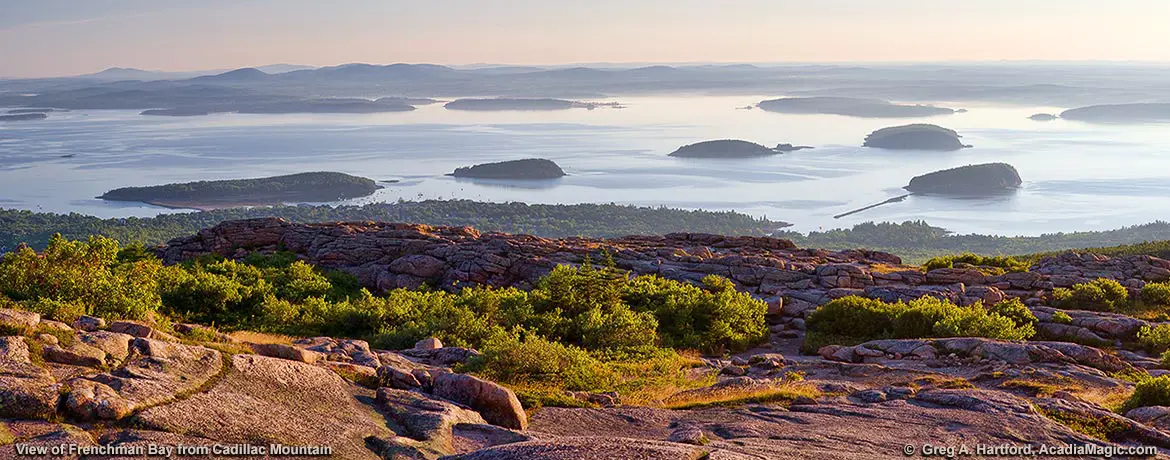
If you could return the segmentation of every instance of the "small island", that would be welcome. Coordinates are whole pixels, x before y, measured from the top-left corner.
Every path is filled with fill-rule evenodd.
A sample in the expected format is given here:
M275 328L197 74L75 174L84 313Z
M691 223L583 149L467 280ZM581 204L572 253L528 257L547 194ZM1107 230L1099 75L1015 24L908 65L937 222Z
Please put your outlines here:
M1022 180L1014 166L1004 163L989 163L987 164L969 165L930 173L920 176L914 177L904 189L916 194L931 194L965 196L981 196L1002 194L1013 192L1022 185Z
M684 146L669 154L668 156L684 158L716 158L727 159L760 157L773 155L784 152L780 147L786 147L799 150L790 144L781 144L775 149L758 144L742 140L712 140Z
M1165 122L1170 121L1170 103L1135 103L1133 104L1118 104L1089 106L1067 110L1060 114L1061 118L1077 121L1108 123L1131 123L1154 122Z
M1045 113L1039 113L1032 115L1028 118L1034 121L1052 121L1058 119L1056 115Z
M41 113L61 112L62 110L54 109L50 108L21 108L19 109L12 109L7 111L8 114L18 114Z
M970 147L970 145L964 145L960 140L961 136L955 131L931 124L913 124L902 126L890 127L877 130L867 136L863 145L867 147L897 150L953 151Z
M475 165L475 166L458 168L449 176L468 178L491 179L526 180L555 179L566 175L562 169L552 160L531 158L525 159Z
M948 115L955 113L954 109L925 105L911 105L895 104L884 100L840 97L795 97L762 101L757 105L760 109L770 112L793 114L827 114L866 118L898 118L921 117Z
M777 145L774 149L777 152L784 153L791 152L808 149L814 149L814 147L810 146L795 145L788 143L782 143Z
M248 206L265 206L304 202L328 202L368 196L380 188L373 180L336 172L310 172L281 176L252 179L205 181L143 187L129 187L112 190L97 198L112 201L135 201L164 207L209 210Z
M584 102L545 98L488 98L484 99L474 98L465 99L459 99L446 103L444 107L450 110L479 111L546 111L565 110L577 108L594 109L602 107L615 108L622 108L617 102L605 103Z
M24 121L43 120L47 118L47 114L39 112L34 113L25 113L5 115L0 115L0 121L8 122L13 121Z

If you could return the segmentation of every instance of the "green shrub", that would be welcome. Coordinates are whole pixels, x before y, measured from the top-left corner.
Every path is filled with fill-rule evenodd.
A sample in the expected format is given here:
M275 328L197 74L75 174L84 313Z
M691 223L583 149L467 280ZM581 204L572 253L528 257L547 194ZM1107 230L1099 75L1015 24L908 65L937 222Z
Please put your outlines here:
M702 287L666 280L657 276L642 276L634 278L626 287L623 298L634 310L652 312L658 323L658 332L664 346L683 349L697 349L709 352L742 351L763 341L768 334L765 318L767 304L746 293L738 292L727 278L710 275L702 279Z
M1142 288L1140 296L1142 301L1149 306L1170 306L1170 283L1147 283Z
M482 349L483 355L472 360L461 370L479 373L495 381L517 384L544 384L562 386L566 389L594 391L611 388L616 381L613 372L603 363L582 349L549 341L540 337L531 335L521 338L514 334L503 334L489 340Z
M891 337L893 332L894 319L899 311L905 308L903 304L891 304L879 300L853 296L849 296L834 300L816 309L806 320L807 329L822 334L850 337L864 338L868 340Z
M1126 305L1129 299L1129 293L1127 289L1115 280L1104 278L1099 278L1090 282L1076 284L1070 289L1059 288L1054 290L1053 295L1055 306L1065 309L1087 310L1094 311L1115 311Z
M976 306L949 310L947 316L935 323L934 332L934 337L981 337L1006 340L1022 340L1030 338L1036 333L1033 325L1017 326L1012 319L988 311L977 304Z
M981 337L1010 340L1030 339L1035 333L1036 317L1018 301L1005 301L988 309L979 304L961 307L945 300L929 296L916 299L908 303L889 303L878 300L852 296L834 300L820 307L807 318L808 333L802 350L810 352L821 346L831 344L850 345L872 340L892 338L903 339L941 337Z
M47 298L42 298L36 300L25 302L23 308L29 311L35 312L46 318L71 324L75 320L88 313L85 306L78 302L74 301L64 301Z
M1143 326L1139 331L1137 335L1138 344L1143 348L1152 353L1161 353L1170 348L1170 324L1162 324L1154 326Z
M1000 302L989 308L989 312L998 314L1009 319L1018 327L1022 328L1031 326L1034 329L1039 320L1024 303L1017 298L1012 298Z
M982 256L970 253L958 255L935 257L928 260L923 266L927 271L942 268L953 268L956 263L975 266L985 273L991 275L999 275L1009 272L1027 272L1030 264L1012 257L998 256Z
M1073 320L1068 314L1062 311L1055 311L1052 316L1052 322L1060 324L1071 324Z
M158 295L158 274L163 268L157 259L118 263L118 244L109 238L92 237L86 242L67 240L56 235L50 241L46 249L39 254L26 246L5 254L0 259L0 292L13 300L24 301L57 300L81 305L91 314L120 319L148 319L159 307L161 302Z
M1136 384L1134 391L1128 400L1122 405L1121 412L1125 412L1139 407L1158 406L1165 406L1170 405L1170 376L1160 376L1147 379Z

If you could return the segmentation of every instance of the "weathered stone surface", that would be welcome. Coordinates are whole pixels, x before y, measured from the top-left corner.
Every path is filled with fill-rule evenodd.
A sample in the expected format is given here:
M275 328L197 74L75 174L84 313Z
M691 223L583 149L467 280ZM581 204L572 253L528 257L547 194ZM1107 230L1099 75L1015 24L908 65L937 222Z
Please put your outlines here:
M99 368L106 365L106 360L107 354L103 351L97 348L81 342L75 342L65 346L49 346L44 348L44 356L46 360L57 363L94 368Z
M687 425L674 430L666 439L666 441L701 446L708 444L710 441L699 426Z
M432 393L436 396L469 406L480 413L490 423L507 428L523 430L528 426L527 416L515 394L510 390L495 383L464 374L448 373L440 373L434 377Z
M385 427L382 417L356 399L356 388L329 370L299 362L252 355L237 355L232 358L229 372L207 390L175 403L152 407L134 417L145 428L169 431L226 442L257 443L279 442L289 445L325 445L333 447L335 457L351 459L378 459L365 445L365 437L389 437L394 435Z
M443 348L442 342L438 339L433 337L418 341L413 348L420 350L431 350Z
M105 331L96 331L92 332L84 332L77 335L77 338L80 342L100 350L106 354L108 363L121 362L127 358L130 352L130 345L134 338L133 336L127 334Z
M131 355L123 366L113 371L88 377L77 378L69 381L70 387L89 388L85 392L70 400L66 407L74 415L81 418L108 415L121 417L130 412L172 401L178 396L198 388L222 370L222 361L220 352L202 347L190 346L149 339L138 338L133 341ZM98 386L89 383L103 384Z
M152 338L156 330L151 326L140 322L132 321L115 321L109 324L109 330L113 332L125 334L135 337L144 338Z
M48 371L31 363L29 348L22 337L0 337L0 418L48 419L55 413L58 397L58 386Z
M294 342L297 347L302 347L308 351L320 354L316 359L324 358L332 361L349 362L359 365L374 368L380 367L381 363L377 355L372 352L367 342L353 339L335 339L327 337L315 337L317 338L301 339ZM312 353L298 353L294 351L282 352L280 354L271 356L312 363L314 358ZM295 356L290 358L285 356Z
M30 331L38 325L41 319L39 314L22 310L4 308L0 308L0 326L6 326L20 330L26 330Z
M416 348L401 350L400 353L417 359L428 364L436 366L449 366L464 363L474 357L481 355L479 351L473 349L458 347L443 347L435 349L420 349Z
M420 388L423 386L413 372L396 368L391 366L382 366L377 369L377 377L381 385L395 389L404 390L412 390Z
M1118 357L1093 347L1073 343L1036 341L1030 342L1013 342L979 338L947 338L936 339L881 340L868 342L853 347L827 346L817 352L825 359L848 362L876 362L901 359L930 359L942 353L953 353L963 356L970 356L1020 365L1035 363L1074 363L1107 372L1115 372L1131 367Z
M430 451L445 455L455 454L453 428L459 424L487 424L480 414L468 408L459 406L453 403L429 398L419 393L388 388L380 388L376 397L377 406L402 428L401 435L421 443L398 443L406 447L415 447L425 452Z
M675 443L638 439L599 437L565 437L552 440L539 440L498 446L462 455L451 457L447 460L600 460L623 459L656 460L697 460L703 457L709 450L697 446ZM751 458L740 456L707 457L709 458L736 459Z
M306 349L284 344L249 344L253 351L260 355L311 364L315 363L323 358L321 353Z
M72 326L75 329L83 331L95 331L105 327L106 323L104 319L90 316L83 315L73 322Z

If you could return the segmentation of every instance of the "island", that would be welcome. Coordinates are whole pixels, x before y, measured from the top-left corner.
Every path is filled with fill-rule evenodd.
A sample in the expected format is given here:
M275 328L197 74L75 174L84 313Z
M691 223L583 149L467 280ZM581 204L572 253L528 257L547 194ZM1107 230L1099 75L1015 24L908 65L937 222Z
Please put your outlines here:
M54 109L50 108L21 108L19 109L14 109L6 111L9 114L18 114L41 113L61 112L62 110Z
M961 136L955 131L935 125L927 124L913 124L879 129L868 135L863 145L867 147L897 150L915 150L952 151L970 147L970 145L964 145L960 140Z
M895 104L884 100L841 97L794 97L762 101L757 105L760 109L770 112L793 114L827 114L867 118L898 118L921 117L948 115L955 113L954 109L925 105L911 105Z
M4 115L0 115L0 121L22 121L43 120L47 118L47 114L39 112L34 113L25 113Z
M1128 104L1097 105L1071 109L1063 112L1059 117L1070 120L1091 122L1116 123L1170 122L1170 103L1134 103Z
M1056 115L1045 113L1039 113L1032 115L1028 118L1034 121L1052 121L1058 119Z
M326 98L295 101L287 101L237 106L233 111L244 114L282 114L313 113L326 114L335 113L348 114L402 112L413 111L416 107L403 103L402 99L384 98L374 101L357 98Z
M576 108L594 109L602 107L615 108L621 108L620 104L615 102L604 103L575 101L545 98L464 98L445 103L444 108L452 110L475 111L545 111L564 110Z
M466 178L493 179L525 180L556 179L566 175L562 169L552 160L532 158L526 159L481 164L469 167L459 167L450 176Z
M986 163L988 164L969 165L935 172L915 177L910 182L904 189L916 194L930 194L968 196L981 196L1002 194L1013 192L1022 185L1022 181L1016 169L1011 165L1004 163Z
M782 143L777 145L774 149L777 152L784 153L791 152L808 149L815 149L811 146L801 146L795 145L788 143Z
M206 109L192 108L177 108L173 109L153 109L142 111L139 115L150 116L159 116L180 117L201 116L208 115L212 112Z
M706 141L684 146L669 154L668 156L684 158L717 158L726 159L759 157L773 155L784 152L779 148L785 146L792 147L791 144L780 144L776 150L762 145L742 140L732 140L728 139Z
M245 206L267 206L288 203L313 202L328 202L368 196L380 188L373 180L336 172L309 172L296 174L264 178L191 182L156 186L119 188L105 193L99 199L114 201L133 201L171 208L184 208L202 210L222 209Z

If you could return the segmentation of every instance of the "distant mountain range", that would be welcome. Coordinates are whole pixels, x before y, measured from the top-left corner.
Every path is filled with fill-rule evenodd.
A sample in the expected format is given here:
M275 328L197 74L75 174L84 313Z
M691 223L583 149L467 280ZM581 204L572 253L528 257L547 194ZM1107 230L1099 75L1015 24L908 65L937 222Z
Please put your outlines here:
M222 69L199 71L159 71L120 67L111 67L100 72L64 78L76 78L106 80L110 81L133 80L151 81L162 80L178 80L233 72L226 69ZM310 66L285 64L275 64L250 69L270 74L282 73L315 68Z
M94 74L61 78L0 80L0 106L81 109L137 109L174 115L247 110L335 110L358 111L409 110L409 104L367 104L378 98L546 98L595 102L625 95L677 94L774 95L792 98L831 97L903 102L913 110L901 110L909 116L922 109L917 102L971 101L1066 107L1170 101L1170 66L1113 63L1100 65L1047 63L917 64L805 64L765 65L735 64L548 66L397 64L384 65L353 63L319 68L285 64L217 71L161 72L128 68L112 68ZM334 98L349 98L344 104L335 103Z

